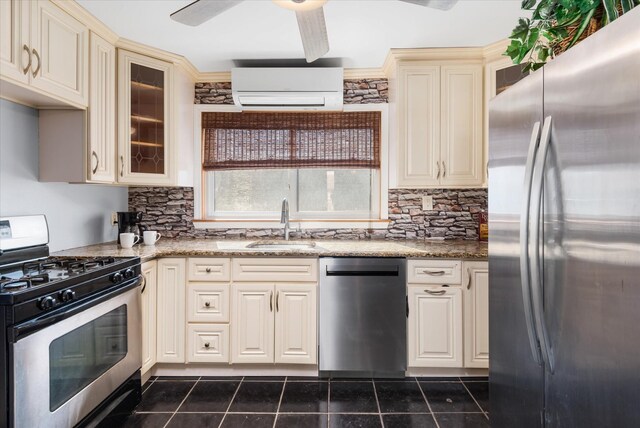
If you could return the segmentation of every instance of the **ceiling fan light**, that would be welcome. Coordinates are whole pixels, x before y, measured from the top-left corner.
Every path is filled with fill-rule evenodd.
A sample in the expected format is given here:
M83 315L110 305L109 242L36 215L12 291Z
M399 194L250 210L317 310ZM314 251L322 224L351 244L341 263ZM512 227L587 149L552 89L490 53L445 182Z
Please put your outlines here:
M284 8L296 11L307 11L316 9L321 8L325 4L327 0L272 0L275 4Z

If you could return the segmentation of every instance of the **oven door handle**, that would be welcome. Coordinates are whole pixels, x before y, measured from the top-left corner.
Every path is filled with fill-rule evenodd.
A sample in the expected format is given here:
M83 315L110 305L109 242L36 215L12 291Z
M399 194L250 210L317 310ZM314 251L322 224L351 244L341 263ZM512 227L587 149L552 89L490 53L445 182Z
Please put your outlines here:
M42 315L36 318L15 326L9 329L8 334L10 343L15 343L21 339L46 327L71 317L90 308L115 297L139 286L142 282L142 274L137 277L131 279L114 289L110 289L106 291L83 300L74 305L49 312Z

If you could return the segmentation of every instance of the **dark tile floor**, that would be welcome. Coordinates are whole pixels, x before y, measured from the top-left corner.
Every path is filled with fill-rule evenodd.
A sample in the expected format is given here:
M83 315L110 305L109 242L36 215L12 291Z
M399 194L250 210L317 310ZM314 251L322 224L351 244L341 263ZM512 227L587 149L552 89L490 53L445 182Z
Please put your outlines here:
M489 427L488 388L487 378L406 378L402 380L320 380L315 378L285 377L256 378L252 377L215 378L209 377L178 378L162 377L152 379L144 385L142 402L122 426L129 428L197 428L201 427L296 428L367 428L371 427L400 428L474 428Z

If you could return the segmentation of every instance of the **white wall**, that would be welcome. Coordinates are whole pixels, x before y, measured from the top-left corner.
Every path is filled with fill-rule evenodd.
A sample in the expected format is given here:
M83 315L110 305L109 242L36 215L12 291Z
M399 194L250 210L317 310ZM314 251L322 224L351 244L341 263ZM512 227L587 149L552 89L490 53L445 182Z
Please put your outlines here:
M116 240L117 230L110 225L110 212L115 211L123 211L127 209L127 187L117 187L60 183L42 183L38 181L38 111L27 107L4 100L0 100L0 216L39 214L45 214L48 220L50 235L50 249L54 251L108 241Z

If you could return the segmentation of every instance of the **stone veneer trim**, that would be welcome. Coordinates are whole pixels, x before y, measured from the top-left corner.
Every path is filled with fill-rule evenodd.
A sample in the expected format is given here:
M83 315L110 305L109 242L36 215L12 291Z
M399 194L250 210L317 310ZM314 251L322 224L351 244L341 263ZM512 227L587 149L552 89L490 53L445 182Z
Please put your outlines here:
M343 104L365 104L388 103L388 79L345 79L343 89ZM194 104L217 104L230 105L234 104L232 96L231 82L200 82L195 84L195 91Z

